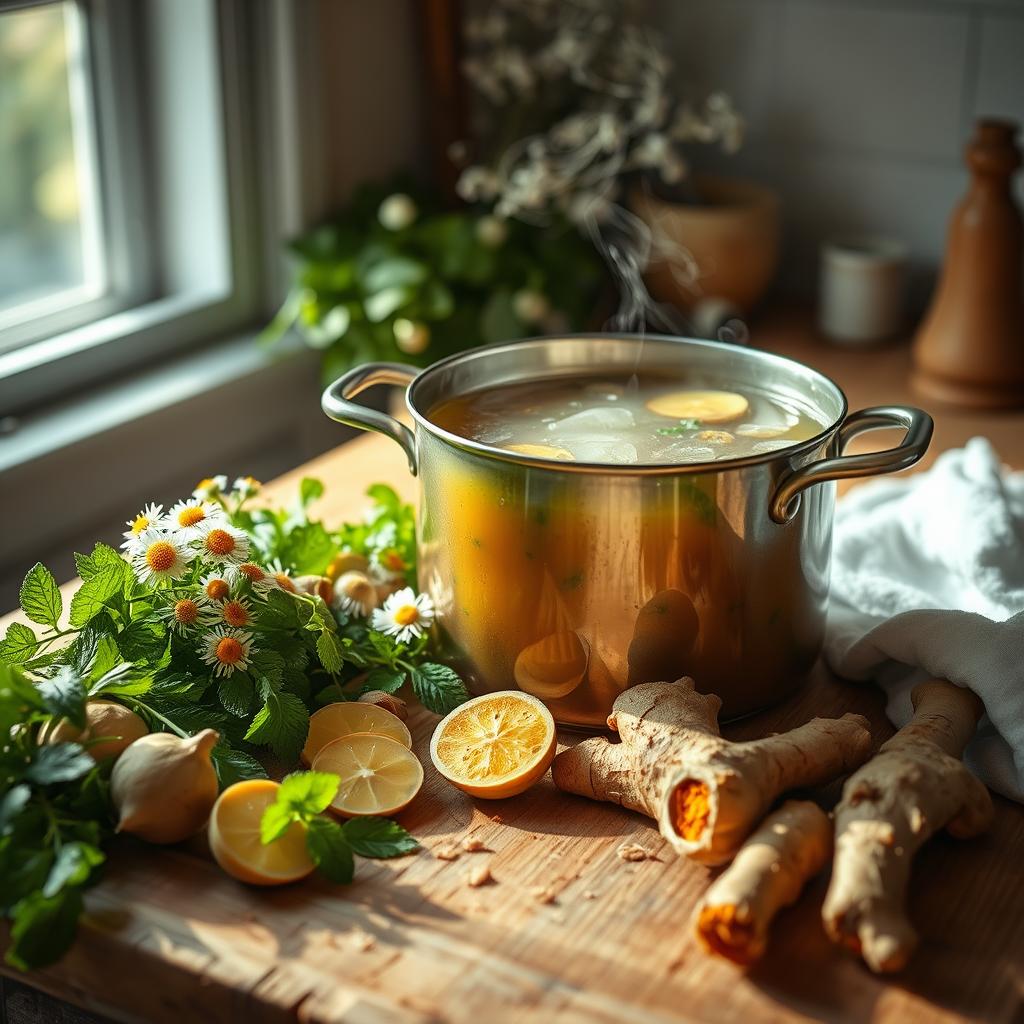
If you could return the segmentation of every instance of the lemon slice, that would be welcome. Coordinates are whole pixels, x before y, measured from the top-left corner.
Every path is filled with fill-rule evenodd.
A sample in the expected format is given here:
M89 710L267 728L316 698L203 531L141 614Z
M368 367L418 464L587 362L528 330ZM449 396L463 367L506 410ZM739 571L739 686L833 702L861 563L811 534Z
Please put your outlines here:
M659 415L674 419L694 419L707 424L715 424L731 422L745 415L749 407L748 400L742 395L732 392L712 390L688 390L659 395L649 400L645 405L649 410Z
M573 455L566 449L550 445L535 443L515 443L502 446L510 451L534 457L541 457L563 461L573 461Z
M430 749L431 758L438 771L457 787L474 796L495 799L516 795L530 787L547 771L554 757L556 741L555 726L551 713L537 697L517 691L502 691L477 697L455 709L438 724L432 737Z
M354 701L326 705L311 716L306 742L300 756L303 764L311 765L322 748L329 743L345 736L360 733L371 733L391 738L411 749L412 743L411 734L403 721L380 706Z
M347 818L371 815L391 816L406 807L418 793L424 778L422 765L409 748L392 738L368 733L350 735L329 743L320 750L313 762L313 770L337 774L341 780L338 791L329 809Z
M305 878L315 867L306 849L306 829L300 822L293 823L282 837L265 846L261 841L260 829L263 812L276 800L279 784L270 780L258 779L240 782L228 787L218 798L211 813L208 828L209 845L216 862L226 872L241 881L256 885L273 885L284 884Z

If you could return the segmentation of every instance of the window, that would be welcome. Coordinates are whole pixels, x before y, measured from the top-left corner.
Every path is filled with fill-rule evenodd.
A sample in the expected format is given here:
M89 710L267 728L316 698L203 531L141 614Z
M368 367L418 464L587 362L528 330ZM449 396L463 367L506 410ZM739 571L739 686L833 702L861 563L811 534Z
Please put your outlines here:
M270 257L280 238L267 190L276 185L266 121L275 107L268 97L275 66L282 5L251 5L245 0L0 0L0 416L37 409L45 402L262 322L277 296L265 285L276 269Z

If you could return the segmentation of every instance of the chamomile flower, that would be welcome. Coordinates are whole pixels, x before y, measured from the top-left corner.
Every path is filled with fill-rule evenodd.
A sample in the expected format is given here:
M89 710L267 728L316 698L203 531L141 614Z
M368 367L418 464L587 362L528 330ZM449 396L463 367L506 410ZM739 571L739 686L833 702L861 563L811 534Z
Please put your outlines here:
M279 589L289 593L296 594L300 592L294 581L289 571L284 568L279 560L275 560L268 565L268 571Z
M249 553L249 538L245 532L236 528L223 519L212 519L204 522L198 529L198 549L202 556L209 560L226 564L241 564L247 560Z
M226 475L217 475L211 478L205 478L199 482L193 492L193 497L205 501L211 501L217 498L227 490L228 486L228 481Z
M141 534L148 529L158 525L163 514L163 506L158 504L150 503L132 519L125 522L129 529L122 534L125 540L120 547L133 555L138 545L138 541Z
M409 566L396 549L391 547L376 551L370 558L370 571L376 581L383 583L394 582L405 578Z
M225 568L224 573L227 580L232 586L239 581L247 581L251 586L254 592L260 595L264 595L271 590L279 589L277 582L270 572L255 562L244 562L236 565L228 564Z
M151 527L140 534L137 547L133 550L133 564L136 575L142 583L155 584L165 580L178 578L183 575L195 554L187 548L178 537L161 529Z
M212 601L220 601L228 598L232 586L222 573L214 572L207 574L201 578L200 583L204 596Z
M339 612L365 619L377 605L378 601L377 589L372 580L362 572L350 571L341 575L335 584L333 607Z
M233 598L223 601L215 602L205 611L204 620L207 624L223 624L236 628L244 628L253 625L254 613L251 605L245 598Z
M262 484L257 480L250 476L236 478L233 485L233 489L237 494L240 499L245 500L256 495L261 490Z
M224 511L217 505L195 498L178 501L169 511L162 522L165 529L175 531L186 541L192 541L200 536L202 530L212 522L224 522Z
M434 618L434 606L430 597L425 594L416 595L411 587L406 587L387 597L382 608L373 611L371 623L373 629L395 637L398 642L404 642L418 638L431 626Z
M252 633L225 626L216 626L202 637L198 650L203 662L213 667L213 675L229 676L236 670L243 671L248 668L253 637Z
M170 628L181 635L186 635L203 620L209 602L204 595L195 595L197 596L180 598L171 605L165 613L170 622Z

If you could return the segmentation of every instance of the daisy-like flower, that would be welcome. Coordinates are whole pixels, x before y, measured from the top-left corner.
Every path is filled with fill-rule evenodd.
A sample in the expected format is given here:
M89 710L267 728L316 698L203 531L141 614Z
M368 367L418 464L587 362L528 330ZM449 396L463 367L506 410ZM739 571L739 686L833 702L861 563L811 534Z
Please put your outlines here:
M398 642L404 642L420 637L432 624L434 617L434 606L430 597L425 594L416 595L411 587L406 587L387 597L382 608L374 610L371 623L373 629L395 637Z
M199 653L205 663L213 667L213 675L229 676L236 670L242 671L248 668L253 636L249 632L225 626L217 626L210 630L202 639L199 646Z
M223 519L212 519L204 522L199 528L198 538L199 542L198 549L203 557L210 560L227 564L241 564L247 560L249 553L249 538L245 532L236 528Z
M243 598L234 598L217 602L206 610L204 621L209 625L222 624L236 628L244 628L252 625L254 617L252 606Z
M184 636L203 620L208 604L207 598L201 594L194 597L187 597L177 600L168 610L171 629Z
M250 476L236 478L233 485L233 489L238 495L240 499L245 500L256 495L260 491L262 484L257 480Z
M409 566L396 549L392 548L387 548L375 552L370 558L370 571L377 581L385 583L404 579Z
M280 561L276 559L268 565L268 572L278 588L288 593L297 594L299 590L291 576L290 572L283 567Z
M211 478L205 478L199 482L193 492L193 497L205 501L211 501L217 498L227 490L228 486L228 481L226 475L217 475Z
M196 498L179 501L169 510L162 523L165 529L177 532L184 540L191 541L199 537L203 529L213 522L222 523L225 519L222 507Z
M231 585L224 574L214 572L203 576L200 581L200 585L206 598L212 601L220 601L225 599L230 595Z
M138 544L133 553L133 563L136 575L142 583L153 584L169 579L176 579L183 575L194 555L176 536L158 528L151 527L140 534Z
M241 580L247 581L257 594L264 595L270 590L279 589L278 583L271 573L255 562L244 562L240 564L229 564L225 567L224 574L228 582L232 585Z
M337 611L362 618L368 617L378 602L377 589L372 580L362 572L350 571L343 574L335 584L333 606Z
M129 529L122 534L125 540L120 547L133 554L138 545L139 536L146 530L159 524L163 513L163 506L155 503L150 503L133 519L125 522Z

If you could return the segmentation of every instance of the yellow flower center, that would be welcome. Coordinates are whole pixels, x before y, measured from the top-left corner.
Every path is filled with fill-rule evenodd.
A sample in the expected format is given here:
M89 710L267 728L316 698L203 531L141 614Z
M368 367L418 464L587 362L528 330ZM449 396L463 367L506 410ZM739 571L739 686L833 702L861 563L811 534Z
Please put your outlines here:
M175 565L177 558L177 552L173 545L166 541L157 541L149 545L145 558L148 567L155 572L165 572L169 570Z
M392 571L400 572L404 572L407 567L405 562L397 552L393 551L389 551L385 553L383 560L385 566Z
M220 600L228 596L230 588L225 580L217 578L209 581L205 587L205 592L208 597L213 600Z
M261 486L261 482L250 476L248 476L243 478L243 484L249 489L259 489Z
M266 574L261 567L253 563L244 563L239 566L238 571L251 582L259 582L266 578Z
M176 621L181 624L186 625L195 623L199 616L199 606L193 599L182 599L177 602L174 607L174 616Z
M216 556L225 556L231 554L237 546L234 537L225 530L217 528L210 531L206 536L204 544L206 551Z
M243 648L241 643L236 639L232 637L224 637L219 640L216 650L216 657L221 664L232 665L236 664L243 658Z
M284 590L291 593L297 593L297 590L293 582L287 574L282 572L272 574L280 587Z
M135 519L131 527L131 531L133 534L138 535L149 527L150 523L148 518L140 513Z
M223 620L228 624L234 627L242 627L248 624L250 617L246 608L240 601L234 600L228 602L223 606L222 613Z
M419 618L419 611L415 604L408 604L399 607L393 614L394 621L401 626L408 626L417 622Z
M196 490L212 491L217 489L214 481L209 478L205 478L196 485Z
M206 518L206 514L201 506L190 506L181 510L178 515L178 522L181 527L185 528L194 526Z

